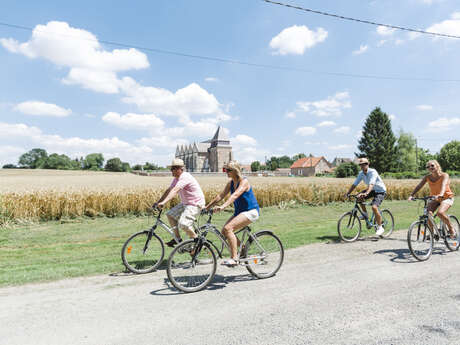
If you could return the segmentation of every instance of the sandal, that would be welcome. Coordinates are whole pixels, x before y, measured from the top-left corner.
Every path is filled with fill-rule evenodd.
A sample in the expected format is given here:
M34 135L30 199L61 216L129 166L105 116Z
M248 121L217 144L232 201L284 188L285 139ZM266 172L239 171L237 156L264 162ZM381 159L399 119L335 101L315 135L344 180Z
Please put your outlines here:
M180 242L176 242L176 241L174 238L168 242L164 243L169 247L174 248L176 245L177 244L183 241L181 240L178 241Z
M236 264L238 264L236 260L232 258L228 259L226 259L220 264L223 265L224 265L228 267L234 267L238 265Z

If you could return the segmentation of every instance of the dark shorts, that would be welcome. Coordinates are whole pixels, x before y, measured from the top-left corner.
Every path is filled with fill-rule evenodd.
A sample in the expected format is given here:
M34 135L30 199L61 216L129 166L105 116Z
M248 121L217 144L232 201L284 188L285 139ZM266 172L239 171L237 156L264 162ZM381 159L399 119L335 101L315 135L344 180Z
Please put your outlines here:
M369 195L365 198L368 199L372 197L373 197L373 199L371 203L372 206L375 205L378 207L380 206L384 199L386 195L386 193L385 192L381 192L377 193L373 190L368 194ZM367 190L365 190L361 192L365 192Z

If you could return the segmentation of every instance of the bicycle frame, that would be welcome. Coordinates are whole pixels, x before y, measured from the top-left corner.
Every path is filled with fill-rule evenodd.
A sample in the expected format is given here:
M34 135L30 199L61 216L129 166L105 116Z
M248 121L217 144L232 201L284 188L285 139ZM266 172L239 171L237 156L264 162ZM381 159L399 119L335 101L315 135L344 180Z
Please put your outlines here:
M352 210L351 211L353 215L350 220L353 219L353 223L358 212L359 212L366 222L366 225L369 230L372 227L376 227L377 225L374 221L375 215L372 211L372 214L370 218L366 217L364 213L359 205L362 205L371 206L371 203L361 202L359 200L355 195L350 195L350 197L354 197L355 199L355 204ZM378 207L378 210L381 215L380 207ZM347 225L350 226L350 224ZM354 222L353 225L354 227Z
M428 201L433 200L432 198L417 198L414 200L423 200L424 202L424 208L423 215L419 216L419 220L421 223L422 221L425 226L428 226L433 233L444 239L445 237L444 227L444 223L441 218L440 221L439 228L435 220L437 213L433 216L428 210ZM430 226L430 222L431 224L433 226Z
M210 212L209 217L206 223L200 228L200 233L201 231L203 237L206 238L207 233L210 232L214 233L226 248L230 251L230 247L228 243L225 238L215 225L211 224L212 212ZM244 245L251 238L264 252L264 250L260 243L257 239L257 237L252 234L250 226L247 226L235 232L235 236L238 236L238 234L242 233L242 237L240 241L240 245L238 249L238 259L240 258L241 252ZM211 240L205 239L213 247L214 247L217 252L219 257L222 258L223 254L224 247L221 251ZM250 259L264 259L264 255L259 257L253 257Z
M158 214L156 217L156 221L154 225L149 229L149 233L151 234L155 233L155 231L158 227L162 228L167 232L175 239L177 243L179 242L179 238L175 235L174 231L174 227L171 227L163 221L160 218L163 211L164 210L159 210ZM196 222L193 222L193 227L196 233L198 233L198 229L196 225Z

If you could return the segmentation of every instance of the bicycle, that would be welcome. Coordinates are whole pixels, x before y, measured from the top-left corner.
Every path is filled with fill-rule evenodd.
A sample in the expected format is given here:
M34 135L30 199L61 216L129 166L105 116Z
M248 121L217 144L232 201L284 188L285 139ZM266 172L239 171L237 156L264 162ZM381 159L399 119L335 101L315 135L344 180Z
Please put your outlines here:
M143 274L155 271L162 262L164 258L165 250L165 245L163 240L156 234L157 228L162 228L165 230L179 243L179 239L175 236L173 229L167 224L160 219L163 210L153 207L152 211L157 212L155 224L149 229L138 232L129 237L122 247L121 254L122 261L126 268L132 273ZM197 226L194 222L194 231L198 230Z
M459 249L460 241L460 225L458 219L452 215L448 215L450 221L457 235L454 240L450 237L447 225L441 220L439 227L435 220L437 215L433 216L428 210L428 201L434 200L436 197L411 198L414 201L424 201L424 208L423 215L419 216L419 219L411 224L408 230L407 239L410 252L418 261L425 261L429 259L432 254L434 244L434 240L438 241L442 238L447 248L451 251L456 251ZM429 220L433 224L434 232L433 231L428 224Z
M371 203L366 203L360 200L361 199L357 195L349 195L349 198L355 198L355 204L352 210L343 214L338 221L337 228L339 236L344 242L353 242L360 236L361 230L361 223L360 218L365 221L367 229L374 228L375 231L379 225L375 221L375 216L373 212L370 220L364 213L359 206L360 204L371 205ZM379 210L380 214L382 217L382 225L386 231L379 237L386 238L390 236L394 229L394 217L388 209Z
M207 222L201 227L197 238L180 243L170 254L167 264L167 275L174 287L183 292L197 292L208 286L215 276L217 265L217 256L222 260L224 248L230 249L227 241L218 229L211 222L213 214L212 210L201 212L209 216ZM284 248L279 238L271 230L263 230L253 233L248 225L234 234L241 237L238 253L237 264L246 267L250 274L257 278L262 279L274 276L280 268L284 259ZM216 243L206 237L212 232L218 239Z

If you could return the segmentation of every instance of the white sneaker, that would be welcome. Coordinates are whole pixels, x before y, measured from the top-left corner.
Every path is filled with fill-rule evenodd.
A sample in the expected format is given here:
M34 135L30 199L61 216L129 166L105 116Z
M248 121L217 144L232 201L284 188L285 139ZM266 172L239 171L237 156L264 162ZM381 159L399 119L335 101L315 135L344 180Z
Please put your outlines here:
M376 233L379 237L380 236L384 233L385 229L384 231L383 225L382 227L381 225L377 228Z

